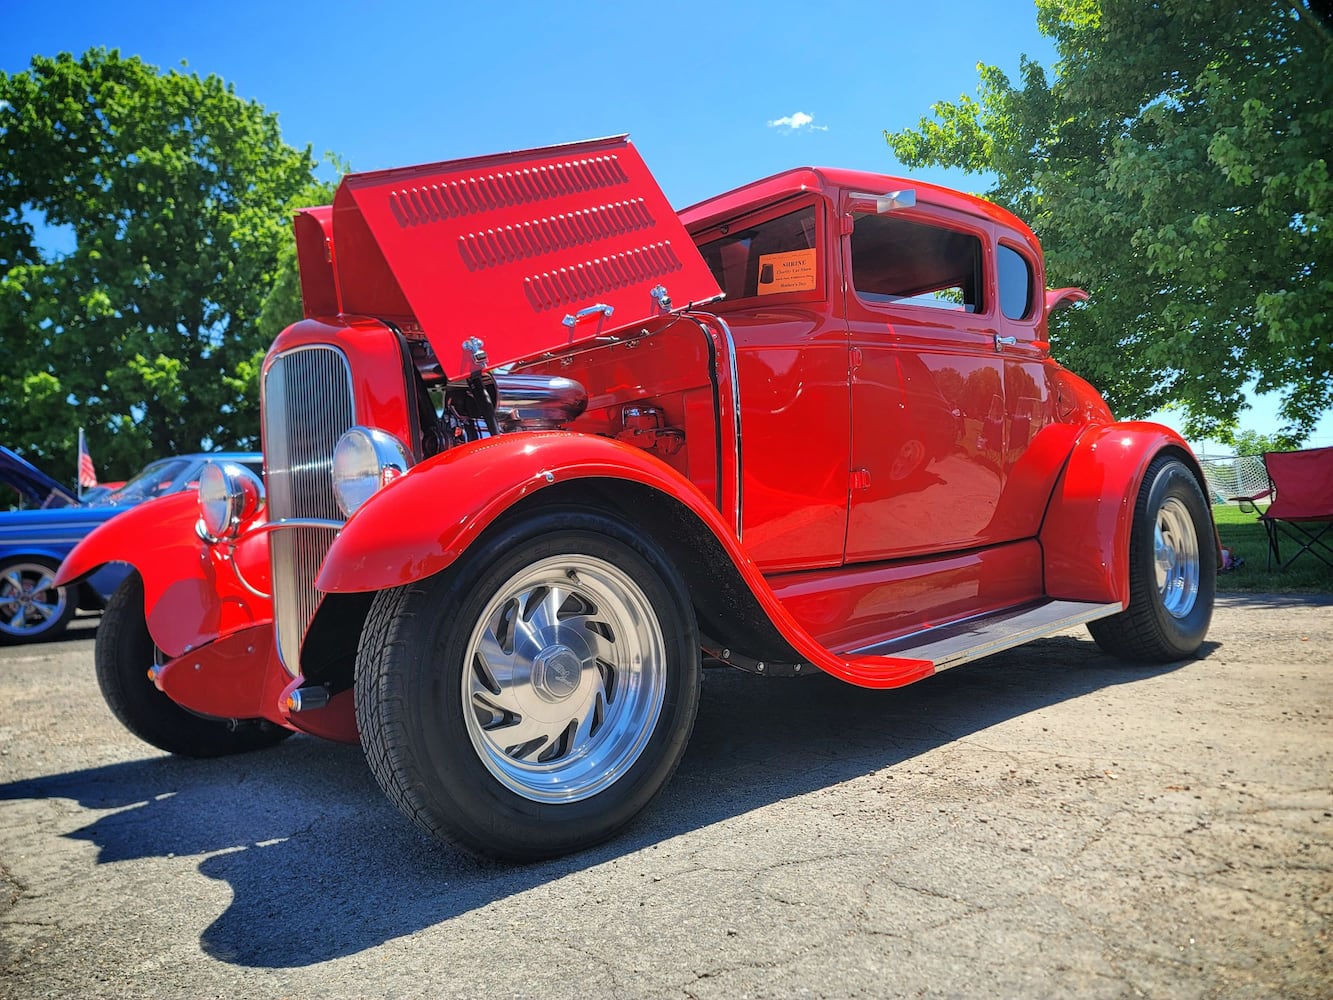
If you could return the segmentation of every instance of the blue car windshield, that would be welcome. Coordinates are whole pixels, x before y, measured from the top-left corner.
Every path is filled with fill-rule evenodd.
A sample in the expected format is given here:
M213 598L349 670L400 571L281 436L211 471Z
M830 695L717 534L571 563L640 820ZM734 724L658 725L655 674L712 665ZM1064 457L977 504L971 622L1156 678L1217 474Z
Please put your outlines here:
M150 464L124 486L97 502L97 505L123 505L134 504L175 492L179 487L179 479L185 475L193 463L187 459L165 459Z

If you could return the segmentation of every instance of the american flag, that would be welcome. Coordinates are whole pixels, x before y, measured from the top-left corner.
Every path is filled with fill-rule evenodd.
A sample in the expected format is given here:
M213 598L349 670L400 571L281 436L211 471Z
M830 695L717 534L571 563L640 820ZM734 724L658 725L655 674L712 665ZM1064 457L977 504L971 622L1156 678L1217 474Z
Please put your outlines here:
M98 486L98 482L93 462L87 448L84 432L80 427L79 434L78 457L78 484L80 488L90 488Z

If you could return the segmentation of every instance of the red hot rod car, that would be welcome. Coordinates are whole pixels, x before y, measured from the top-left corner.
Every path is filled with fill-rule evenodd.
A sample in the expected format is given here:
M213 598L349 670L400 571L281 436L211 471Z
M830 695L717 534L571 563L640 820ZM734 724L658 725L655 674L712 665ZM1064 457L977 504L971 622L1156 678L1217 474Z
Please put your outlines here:
M160 499L120 516L82 542L60 569L62 584L118 559L136 567L108 607L96 644L96 673L111 709L134 734L171 753L205 756L263 747L297 731L361 744L384 791L425 832L487 856L535 859L581 848L617 833L653 798L679 764L697 712L703 654L769 676L822 672L863 687L889 688L1083 622L1103 648L1133 660L1166 661L1193 655L1211 621L1217 548L1201 471L1184 440L1162 425L1116 422L1095 390L1049 357L1047 314L1084 292L1045 289L1041 247L1025 224L993 204L928 184L845 170L798 168L674 212L624 137L345 177L331 206L300 212L295 222L305 316L272 344L261 375L265 486L222 466L191 496Z

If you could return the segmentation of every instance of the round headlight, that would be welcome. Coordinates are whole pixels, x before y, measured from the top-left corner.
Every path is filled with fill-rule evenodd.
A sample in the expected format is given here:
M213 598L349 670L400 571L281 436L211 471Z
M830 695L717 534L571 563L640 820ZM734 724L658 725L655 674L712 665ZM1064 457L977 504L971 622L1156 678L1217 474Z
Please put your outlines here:
M240 524L251 516L259 506L261 489L253 473L234 463L210 463L201 470L197 496L203 533L212 540L234 537L239 530Z
M334 449L332 475L335 496L345 515L350 516L374 493L410 469L411 462L405 447L393 436L378 429L355 426L343 434Z

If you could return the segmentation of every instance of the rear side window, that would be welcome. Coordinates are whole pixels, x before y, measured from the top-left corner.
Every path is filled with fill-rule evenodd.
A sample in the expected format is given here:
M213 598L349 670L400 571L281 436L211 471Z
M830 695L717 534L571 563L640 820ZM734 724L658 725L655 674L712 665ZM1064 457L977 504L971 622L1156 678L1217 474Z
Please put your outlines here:
M739 224L720 238L701 244L699 250L728 299L732 300L790 292L815 292L818 287L818 267L816 243L816 215L814 206L809 206L753 225Z
M1010 247L1000 244L997 250L998 279L1001 310L1005 317L1011 319L1023 319L1030 313L1034 299L1034 287L1032 266L1026 257Z
M910 221L899 216L855 213L851 239L852 281L857 294L864 300L978 313L985 310L982 241L972 234Z

